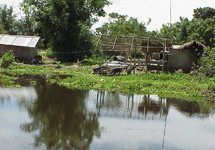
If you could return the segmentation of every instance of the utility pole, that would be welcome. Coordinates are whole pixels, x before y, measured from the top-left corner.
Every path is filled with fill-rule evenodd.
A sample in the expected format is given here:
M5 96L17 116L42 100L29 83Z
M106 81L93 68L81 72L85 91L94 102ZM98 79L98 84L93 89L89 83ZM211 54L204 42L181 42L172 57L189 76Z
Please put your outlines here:
M171 21L172 13L172 9L171 4L172 6L171 1L171 0L170 1L170 31L171 29Z

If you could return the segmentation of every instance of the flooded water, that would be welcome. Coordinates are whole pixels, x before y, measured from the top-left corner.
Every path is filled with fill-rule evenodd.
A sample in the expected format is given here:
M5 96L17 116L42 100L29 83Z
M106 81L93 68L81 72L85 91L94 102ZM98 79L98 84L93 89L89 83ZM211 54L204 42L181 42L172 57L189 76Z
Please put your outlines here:
M40 84L36 86L28 86L18 89L14 89L0 88L0 149L3 150L66 149L71 149L110 150L126 149L153 150L161 149L176 150L186 150L190 149L211 150L215 150L215 116L213 107L211 106L215 104L190 102L176 99L167 99L158 97L155 95L132 95L95 90L86 91L80 90L71 90L53 85Z

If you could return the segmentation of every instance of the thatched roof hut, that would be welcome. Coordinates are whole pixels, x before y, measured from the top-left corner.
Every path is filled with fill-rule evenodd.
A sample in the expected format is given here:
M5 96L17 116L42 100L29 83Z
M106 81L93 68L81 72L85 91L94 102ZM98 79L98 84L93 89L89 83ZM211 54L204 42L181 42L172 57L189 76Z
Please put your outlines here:
M170 50L168 59L168 63L167 65L169 70L173 69L174 70L182 69L184 73L185 72L190 72L190 71L193 66L193 64L197 64L199 59L202 55L204 51L204 47L205 48L207 47L203 44L194 40L189 42L182 44L184 45L173 45L171 50Z
M203 44L197 41L194 40L186 43L185 43L179 47L180 50L185 49L193 49L191 48L202 49L207 47Z
M203 53L203 49L208 47L205 46L205 45L197 41L194 40L186 43L185 43L179 47L179 50L182 50L189 49L191 53L193 53L197 58L201 56Z

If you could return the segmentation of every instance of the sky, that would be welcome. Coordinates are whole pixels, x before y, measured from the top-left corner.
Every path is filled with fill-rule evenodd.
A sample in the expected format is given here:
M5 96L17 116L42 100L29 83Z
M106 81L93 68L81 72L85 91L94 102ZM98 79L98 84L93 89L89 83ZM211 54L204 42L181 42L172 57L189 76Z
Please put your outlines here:
M210 7L215 8L215 0L213 0L108 0L114 4L111 5L104 8L108 15L109 13L114 12L123 15L127 15L131 17L137 18L139 22L141 22L146 23L151 17L151 22L150 24L146 26L148 31L157 30L159 30L162 26L162 24L166 24L170 22L170 1L171 1L172 11L171 16L171 22L174 23L178 21L179 21L180 16L187 18L191 21L193 14L193 10L200 7ZM0 0L0 4L6 4L14 7L14 11L17 12L19 11L18 7L20 2L22 2L22 0ZM102 17L99 22L95 25L93 27L94 29L101 26L104 22L108 22L108 21L107 17Z

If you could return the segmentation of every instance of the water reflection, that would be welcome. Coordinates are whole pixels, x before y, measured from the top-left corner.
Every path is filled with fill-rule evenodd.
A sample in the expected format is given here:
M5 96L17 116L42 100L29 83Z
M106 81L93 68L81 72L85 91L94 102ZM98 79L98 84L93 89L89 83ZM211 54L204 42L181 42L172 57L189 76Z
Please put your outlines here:
M155 95L142 95L126 94L114 92L97 90L83 91L85 90L72 90L54 85L40 84L34 87L27 87L19 89L12 89L0 88L0 99L3 104L11 99L20 100L19 107L25 108L28 113L30 120L22 121L21 126L19 122L20 129L35 136L34 143L35 148L44 149L44 147L48 149L101 149L105 148L122 149L145 149L163 149L161 148L178 149L182 148L171 144L180 139L179 132L185 135L188 131L185 126L190 126L185 123L188 122L194 125L199 124L198 120L204 118L209 118L214 112L214 104L191 102L175 99L167 99L159 97ZM208 140L204 145L210 144L214 133L214 125L210 123L205 125L203 130L200 135L209 136L204 138ZM191 131L189 139L193 139L190 136L199 132L199 130ZM191 122L188 118L196 118L197 122ZM120 143L126 144L126 147L121 147ZM132 141L136 144L133 145L128 142ZM184 143L190 146L189 141ZM182 124L184 125L182 130L181 128ZM176 116L180 116L178 120ZM204 130L208 131L206 134Z
M210 114L213 114L214 110L214 106L212 105L215 105L211 102L199 102L199 103L191 101L191 102L186 101L172 98L171 99L167 99L168 103L174 105L177 110L188 117L193 117L204 118L209 117Z
M31 132L38 131L38 133L35 137L35 141L34 145L37 147L44 143L48 149L69 149L67 148L76 149L88 149L91 142L92 142L93 136L99 137L100 133L98 119L96 115L87 111L84 100L89 91L84 91L74 90L72 91L62 87L50 86L45 86L41 85L36 88L38 95L38 99L30 104L26 103L25 107L27 108L29 114L33 121L21 125L21 129L26 132Z
M93 100L92 97L88 103L95 103L95 106L94 111L100 116L104 116L115 117L139 119L156 118L160 119L164 118L163 116L168 113L168 104L166 103L166 99L159 98L155 95L151 95L151 96L147 95L143 96L144 95L135 95L118 93L106 91L97 91L96 102L95 101L95 97Z
M35 87L25 87L17 89L18 88L4 88L0 87L0 99L3 103L6 100L11 100L9 99L16 98L18 100L36 100L37 98L37 94L35 89L33 88Z
M99 91L93 91L97 93L97 94L96 98L92 99L91 100L91 104L93 100L95 104L94 112L95 111L97 112L99 116L110 116L127 118L148 119L146 118L153 119L164 119L166 115L168 115L170 107L170 106L174 106L177 110L188 117L196 117L205 118L207 117L214 112L214 104L206 102L199 103L191 101L190 102L178 99L170 98L162 98L155 95L136 95L117 93L113 93L109 91L101 91L97 90Z

